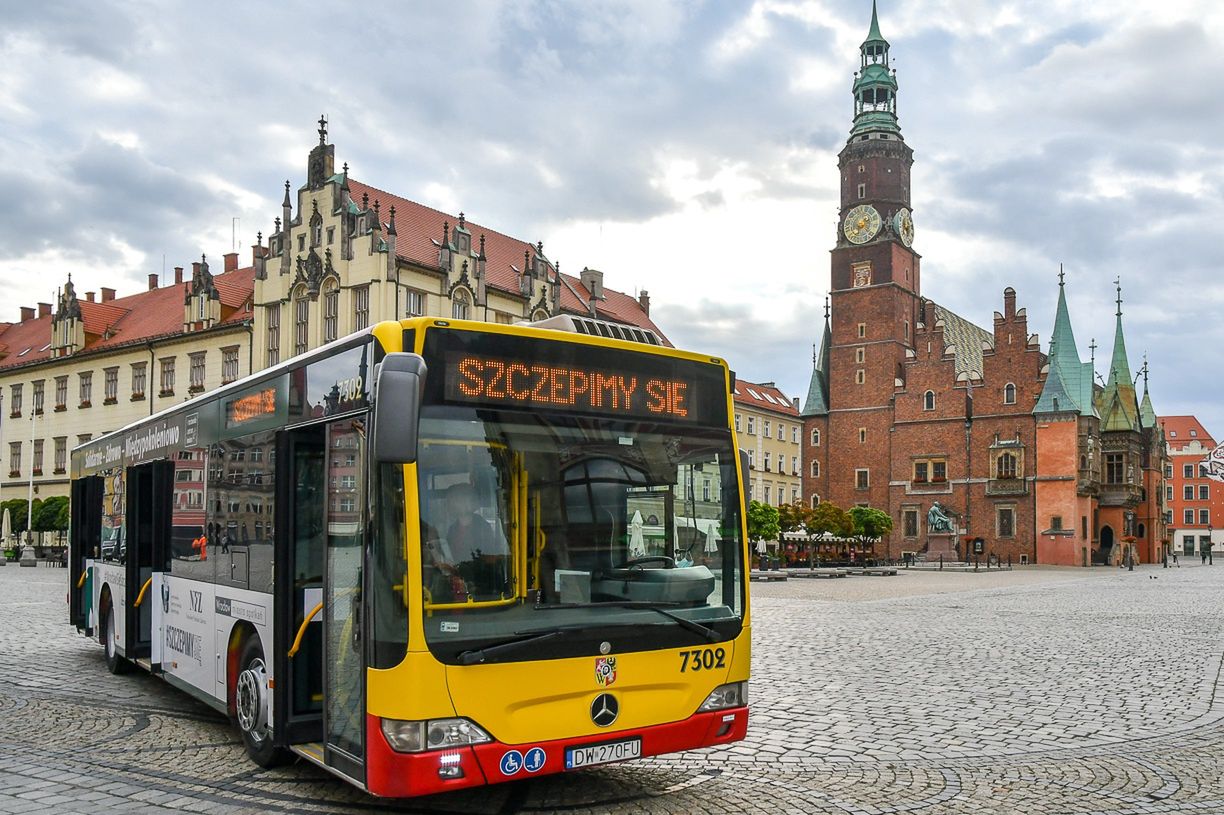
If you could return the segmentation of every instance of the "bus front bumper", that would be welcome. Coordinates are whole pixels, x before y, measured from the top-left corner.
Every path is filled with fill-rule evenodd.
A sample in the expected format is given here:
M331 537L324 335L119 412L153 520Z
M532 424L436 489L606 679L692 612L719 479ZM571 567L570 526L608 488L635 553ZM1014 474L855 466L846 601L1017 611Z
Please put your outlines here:
M541 776L566 771L568 761L571 769L735 742L745 738L749 709L745 706L695 714L686 720L642 728L614 731L579 737L512 745L494 741L479 745L417 753L400 753L392 749L382 732L380 718L367 713L367 790L372 794L384 797L404 797L425 795L471 787ZM602 745L616 745L628 742L624 748L600 749ZM640 740L640 753L633 750L633 740ZM596 747L595 751L582 751L586 747Z

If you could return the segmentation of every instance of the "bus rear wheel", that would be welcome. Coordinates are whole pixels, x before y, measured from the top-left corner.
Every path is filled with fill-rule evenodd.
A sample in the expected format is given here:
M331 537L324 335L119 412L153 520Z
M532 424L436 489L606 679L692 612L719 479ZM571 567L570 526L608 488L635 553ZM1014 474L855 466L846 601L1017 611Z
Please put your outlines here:
M270 718L270 706L267 671L261 647L256 637L249 637L243 645L238 663L239 669L235 684L234 697L235 715L248 757L261 767L273 767L284 763L290 758L290 754L273 743Z
M132 663L117 653L117 637L115 616L112 608L108 605L105 610L102 624L103 640L108 671L115 675L127 673L130 669Z

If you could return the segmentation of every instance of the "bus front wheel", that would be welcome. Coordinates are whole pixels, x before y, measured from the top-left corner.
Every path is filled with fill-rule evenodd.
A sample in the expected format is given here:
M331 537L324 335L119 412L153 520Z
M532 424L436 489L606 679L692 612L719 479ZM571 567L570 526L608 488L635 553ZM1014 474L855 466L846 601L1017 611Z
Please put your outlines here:
M254 637L249 637L243 645L238 663L240 667L235 686L235 714L247 754L259 766L270 767L285 763L289 756L287 752L273 743L270 720L270 706L267 671L259 641Z
M123 674L129 671L131 663L119 654L117 648L117 637L115 616L111 607L107 605L105 609L102 625L106 663L109 671L113 674Z

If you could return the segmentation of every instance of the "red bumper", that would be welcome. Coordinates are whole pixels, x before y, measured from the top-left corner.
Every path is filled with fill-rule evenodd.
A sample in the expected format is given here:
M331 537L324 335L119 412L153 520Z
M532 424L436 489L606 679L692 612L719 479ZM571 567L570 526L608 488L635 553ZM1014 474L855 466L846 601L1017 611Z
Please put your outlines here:
M614 731L576 738L509 745L496 742L469 747L412 754L394 752L384 737L378 717L367 714L367 789L372 794L385 797L404 797L425 795L470 787L540 776L565 771L567 749L641 737L641 757L725 744L743 739L747 730L748 708L740 707L715 712L699 713L683 721L643 728ZM456 777L443 777L448 772Z

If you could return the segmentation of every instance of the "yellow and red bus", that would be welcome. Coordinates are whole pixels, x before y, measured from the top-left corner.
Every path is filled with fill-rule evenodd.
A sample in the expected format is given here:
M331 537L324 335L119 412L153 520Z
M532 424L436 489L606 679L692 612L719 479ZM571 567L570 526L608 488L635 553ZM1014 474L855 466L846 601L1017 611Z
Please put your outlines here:
M73 451L70 614L73 625L101 642L111 671L141 667L234 718L251 759L266 767L300 756L379 796L414 796L742 740L746 731L750 647L743 455L736 450L730 398L734 376L720 359L663 347L643 333L581 319L553 318L570 329L419 318L385 322L98 438Z

